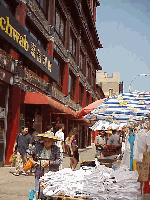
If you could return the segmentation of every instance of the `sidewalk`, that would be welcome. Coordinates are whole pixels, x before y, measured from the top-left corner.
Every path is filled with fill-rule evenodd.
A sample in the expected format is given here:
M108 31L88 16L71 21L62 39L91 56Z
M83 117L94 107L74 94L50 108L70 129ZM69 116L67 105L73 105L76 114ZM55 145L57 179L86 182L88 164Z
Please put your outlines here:
M0 200L28 200L29 198L29 191L30 189L34 189L34 176L27 176L21 175L18 177L13 175L12 172L16 171L15 170L15 168L11 167L0 167ZM94 160L95 156L95 147L86 147L88 148L80 149L79 150L79 164L77 165L77 169L79 169L81 163L83 159L84 160L88 161L89 160ZM70 161L70 157L69 157L66 155L64 155L64 157L62 167L65 168L69 167Z

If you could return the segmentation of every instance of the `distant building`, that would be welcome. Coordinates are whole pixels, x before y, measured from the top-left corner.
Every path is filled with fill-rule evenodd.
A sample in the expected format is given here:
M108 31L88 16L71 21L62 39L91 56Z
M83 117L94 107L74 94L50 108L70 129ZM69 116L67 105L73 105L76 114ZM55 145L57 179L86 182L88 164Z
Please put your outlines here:
M106 97L110 97L115 95L119 95L118 94L123 92L123 82L120 82L120 73L118 72L113 73L111 77L108 77L108 73L106 72L100 72L98 71L96 75L96 84L100 86L101 87L103 92Z

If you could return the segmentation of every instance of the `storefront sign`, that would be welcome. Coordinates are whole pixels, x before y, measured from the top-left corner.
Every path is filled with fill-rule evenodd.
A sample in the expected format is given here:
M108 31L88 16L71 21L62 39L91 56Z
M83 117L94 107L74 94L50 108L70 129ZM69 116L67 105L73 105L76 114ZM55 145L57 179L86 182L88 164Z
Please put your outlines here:
M59 78L59 68L57 65L49 55L38 43L29 33L29 32L25 30L25 28L20 25L20 24L9 11L10 10L6 9L1 3L0 8L0 35L4 38L22 53L28 58L41 68L44 71L55 80L58 82Z

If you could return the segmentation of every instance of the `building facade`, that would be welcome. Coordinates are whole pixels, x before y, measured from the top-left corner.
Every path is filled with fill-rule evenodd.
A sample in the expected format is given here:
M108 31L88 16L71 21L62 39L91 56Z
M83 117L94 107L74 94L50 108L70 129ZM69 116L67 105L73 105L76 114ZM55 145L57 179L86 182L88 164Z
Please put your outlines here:
M100 87L96 87L96 70L101 70L96 54L96 48L102 48L96 29L96 7L100 5L98 0L74 0L70 1L64 0L0 0L0 90L1 94L0 109L0 165L9 164L8 161L12 151L16 136L21 131L21 126L26 125L29 129L33 127L40 133L46 131L48 125L52 123L57 130L57 123L64 123L65 127L65 137L67 137L68 133L72 127L77 126L81 129L77 139L80 148L90 145L91 141L91 132L88 127L88 122L85 118L78 119L75 113L87 105L100 98L105 97Z
M111 77L109 77L107 72L102 72L98 71L96 75L96 81L97 85L99 85L103 91L106 98L107 97L111 97L115 95L117 95L121 93L123 93L123 82L120 82L120 73L118 72L113 73Z

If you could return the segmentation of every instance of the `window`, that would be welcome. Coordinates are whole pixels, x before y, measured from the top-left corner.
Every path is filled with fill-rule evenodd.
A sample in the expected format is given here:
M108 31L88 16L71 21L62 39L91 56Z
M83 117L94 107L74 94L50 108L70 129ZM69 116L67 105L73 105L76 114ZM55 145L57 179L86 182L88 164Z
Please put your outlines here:
M79 104L82 106L83 92L83 87L81 83L80 82L79 89Z
M95 89L95 77L93 73L92 76L92 81L91 79L92 88Z
M28 20L26 22L25 28L29 33L32 37L33 38L37 41L40 46L43 47L44 50L46 50L46 41L42 38L40 33L38 32L40 31L33 30L35 29L30 26L32 26Z
M70 51L74 59L76 56L76 40L72 33L70 35Z
M86 71L86 77L89 81L89 66L87 64Z
M46 0L37 0L38 3L46 15Z
M71 75L69 75L68 86L68 93L72 92L71 91Z
M65 21L62 15L58 9L56 7L55 18L55 28L57 32L62 40L63 42L65 38Z
M70 94L70 98L73 100L74 100L75 86L75 81L76 77L74 76L72 72L70 72L69 76L68 89L68 93Z
M91 71L90 66L91 65L87 64L87 76L86 76L88 79L89 84L91 84Z
M59 67L59 62L57 58L54 57L54 61Z
M89 103L89 100L90 96L89 92L86 92L86 105L90 104Z
M15 17L16 9L16 5L18 5L14 2L9 1L11 0L0 0L0 4L3 4Z
M84 53L83 55L82 51L80 51L80 65L81 71L83 69L84 61Z
M62 60L60 58L56 53L55 51L54 53L54 58L53 58L55 63L58 65L59 69L59 84L57 84L57 89L60 91L62 91L63 81L63 76L64 64Z
M109 89L109 96L111 97L113 94L113 89Z

